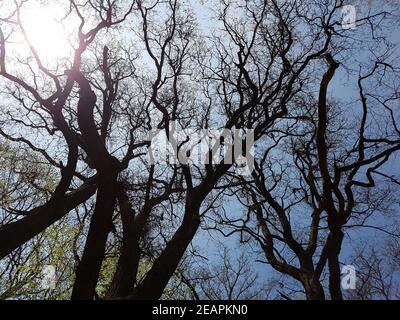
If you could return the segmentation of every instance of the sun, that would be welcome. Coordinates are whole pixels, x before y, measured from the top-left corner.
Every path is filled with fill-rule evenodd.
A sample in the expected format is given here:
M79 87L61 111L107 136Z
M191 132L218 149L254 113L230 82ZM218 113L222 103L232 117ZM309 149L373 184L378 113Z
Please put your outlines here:
M65 19L65 11L60 4L55 4L56 1L45 3L38 1L28 1L26 5L21 8L20 15L21 24L25 32L30 45L33 47L38 54L41 60L52 64L57 62L68 55L71 48L71 46L68 40L71 30L68 30L67 20Z

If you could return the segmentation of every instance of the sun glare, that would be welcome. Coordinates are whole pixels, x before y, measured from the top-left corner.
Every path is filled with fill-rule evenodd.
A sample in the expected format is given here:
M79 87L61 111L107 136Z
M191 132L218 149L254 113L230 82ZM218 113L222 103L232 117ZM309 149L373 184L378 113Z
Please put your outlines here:
M70 48L68 41L68 29L65 21L63 20L65 13L61 7L54 4L41 4L36 1L34 2L29 2L21 11L21 21L27 35L29 42L37 52L41 59L49 63L54 63L66 56Z

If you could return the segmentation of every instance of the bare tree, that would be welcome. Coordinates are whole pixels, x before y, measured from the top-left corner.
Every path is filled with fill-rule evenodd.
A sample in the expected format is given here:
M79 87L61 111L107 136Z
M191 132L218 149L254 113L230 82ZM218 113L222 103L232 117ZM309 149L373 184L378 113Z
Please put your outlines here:
M286 46L281 54L284 63L293 73L300 62L293 58L284 59L292 44L291 39L297 37L294 21L305 21L314 27L318 25L321 30L319 37L325 36L321 51L308 57L318 66L327 70L319 77L319 71L307 75L314 84L309 92L305 80L299 80L302 85L300 92L286 105L287 111L271 126L264 129L264 137L258 141L258 155L252 177L248 179L241 178L231 184L233 193L246 210L241 218L233 219L228 213L218 214L213 220L213 228L220 229L226 236L240 232L243 241L254 240L264 252L266 260L275 270L296 280L301 284L308 299L325 299L323 276L324 268L328 266L330 298L337 300L342 299L341 284L340 255L345 231L357 227L374 228L398 238L398 233L378 224L370 224L370 217L395 204L393 197L397 188L385 189L388 183L398 184L398 177L388 174L385 165L398 154L399 144L398 118L395 111L395 105L398 100L398 86L391 83L398 82L398 67L393 63L396 56L391 54L391 45L384 36L377 41L373 37L370 44L375 50L370 61L361 64L355 81L360 100L350 103L359 109L352 116L346 110L349 106L340 101L338 95L328 97L329 86L341 66L347 67L346 61L339 61L347 43L335 39L336 34L347 38L347 31L337 30L337 12L344 3L338 1L324 4L321 15L316 14L311 8L289 2L275 7L278 16L285 17L281 22L282 38L287 37ZM373 33L382 28L380 17L386 16L385 11L358 18L359 29L366 23ZM312 11L313 18L300 14ZM320 17L320 23L311 23L316 16ZM376 196L372 195L371 189L375 190ZM221 223L228 228L220 228ZM228 17L223 19L227 24Z
M26 187L32 195L6 205L0 231L0 258L8 259L24 245L30 246L50 227L63 218L78 229L70 246L76 267L71 299L159 299L178 270L187 249L202 225L208 227L212 218L216 229L223 230L227 225L257 241L269 262L275 269L300 281L309 299L321 299L325 296L320 278L327 263L329 271L329 286L331 299L341 299L339 257L345 231L355 216L362 217L365 206L373 203L364 194L381 180L399 181L383 167L400 148L397 113L392 109L399 96L395 81L398 75L388 39L374 36L384 24L387 13L379 12L357 18L360 28L369 27L375 47L381 47L358 73L359 108L351 127L346 127L338 115L341 104L328 97L328 89L355 41L349 31L340 30L342 1L299 1L255 0L216 1L215 30L210 36L200 33L190 1L126 0L66 0L62 2L71 33L65 59L52 63L46 61L30 39L23 17L26 0L1 5L0 28L0 63L1 93L4 99L0 117L0 135L14 148L25 148L49 169L58 183L41 190L41 185L29 182ZM242 135L236 136L244 150L229 147L220 155L220 141L209 139L203 164L191 164L181 161L159 164L149 163L148 155L154 144L148 134L156 129L166 134L176 148L171 156L180 160L190 153L190 137L174 138L174 126L199 132L212 127L229 131L253 129L257 146L255 168L250 176L241 175L240 160L252 147ZM249 273L246 260L224 257L224 272L216 274L221 286L213 297L237 298L253 290L254 276L234 285L236 279ZM234 213L219 214L224 199L236 196L247 210L245 219L236 219ZM376 121L372 107L381 109L383 120ZM284 257L286 248L298 262L292 263ZM291 219L296 209L308 219ZM308 234L297 226L309 220ZM15 54L17 40L26 48ZM374 87L383 91L377 94L367 89ZM25 191L15 182L19 196Z

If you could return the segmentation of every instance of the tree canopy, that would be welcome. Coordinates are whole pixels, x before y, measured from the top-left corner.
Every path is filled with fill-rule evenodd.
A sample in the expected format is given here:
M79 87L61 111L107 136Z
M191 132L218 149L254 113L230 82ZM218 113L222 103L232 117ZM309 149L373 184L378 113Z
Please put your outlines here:
M55 6L51 1L19 0L0 2L0 299L131 299L135 300L176 299L399 299L399 215L400 85L398 3L390 1L298 0L213 0L206 3L188 0L62 0ZM343 290L342 266L351 264L357 272L357 288ZM43 284L45 266L55 267L55 285L50 289ZM156 134L167 137L169 141L153 139Z

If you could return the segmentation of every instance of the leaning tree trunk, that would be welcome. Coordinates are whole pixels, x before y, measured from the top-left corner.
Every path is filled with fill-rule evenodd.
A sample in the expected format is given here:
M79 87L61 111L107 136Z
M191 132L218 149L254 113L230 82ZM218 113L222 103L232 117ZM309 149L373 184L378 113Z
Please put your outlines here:
M136 218L132 209L127 196L123 191L118 196L123 226L123 238L122 249L112 281L106 297L108 299L125 298L129 296L133 291L136 278L141 253L139 244L142 226L150 211L150 209L145 208ZM140 218L145 215L144 219Z
M162 253L154 262L153 266L141 284L136 288L134 293L130 298L137 300L156 300L160 299L170 279L173 275L181 260L186 250L196 233L200 225L199 209L200 205L197 205L186 207L185 216L181 225Z
M106 246L108 235L111 229L112 222L112 218L116 201L117 176L116 172L108 175L100 176L95 209L92 217L84 251L76 272L76 277L71 298L74 300L93 300L96 287L105 253Z
M92 90L89 82L80 71L70 71L69 73L79 85L80 89L79 93L78 112L78 123L84 143L85 150L91 163L98 173L98 188L95 209L91 221L83 255L76 272L76 278L72 294L72 299L93 299L103 260L104 261L107 238L111 228L112 220L117 194L117 179L120 167L119 161L108 153L104 140L99 136L95 122L94 111L97 97Z
M27 216L20 220L3 226L0 229L0 260L22 245L45 230L63 217L75 208L92 197L96 190L96 179L90 179L78 189L57 199L56 201L52 201L40 207L34 209L28 212Z

